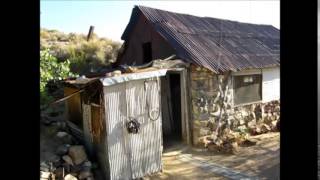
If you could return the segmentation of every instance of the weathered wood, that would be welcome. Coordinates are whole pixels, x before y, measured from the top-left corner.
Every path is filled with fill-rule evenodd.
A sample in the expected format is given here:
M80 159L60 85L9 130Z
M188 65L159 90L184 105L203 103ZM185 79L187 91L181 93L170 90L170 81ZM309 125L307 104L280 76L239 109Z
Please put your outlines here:
M89 41L92 37L94 30L94 26L90 26L89 31L87 37L87 41Z

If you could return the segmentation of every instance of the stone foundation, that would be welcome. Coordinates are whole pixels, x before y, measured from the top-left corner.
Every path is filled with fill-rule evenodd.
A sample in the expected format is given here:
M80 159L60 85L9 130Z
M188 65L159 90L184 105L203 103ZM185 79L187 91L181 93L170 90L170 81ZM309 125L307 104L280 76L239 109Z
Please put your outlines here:
M227 74L218 75L205 68L191 65L191 87L192 109L192 118L193 144L196 146L202 147L206 146L204 142L206 137L212 137L217 128L219 119L221 116L220 127L220 131L224 131L225 129L229 129L232 131L247 134L259 134L277 130L277 123L280 119L280 101L275 101L264 103L257 103L241 106L233 107L232 96L232 81L228 78ZM219 91L219 83L227 85L229 89L225 91L226 98L220 97L222 90ZM220 102L222 98L224 102ZM222 78L225 82L221 81ZM223 107L221 107L223 103Z

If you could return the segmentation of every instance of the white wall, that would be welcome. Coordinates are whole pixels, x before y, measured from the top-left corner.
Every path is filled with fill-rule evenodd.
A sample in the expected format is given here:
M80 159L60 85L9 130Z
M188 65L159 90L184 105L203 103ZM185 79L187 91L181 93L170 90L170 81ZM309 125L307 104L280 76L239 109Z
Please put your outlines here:
M263 102L266 102L274 100L279 100L280 98L280 69L279 67L276 67L272 68L266 68L262 70L262 77L263 81L262 86L262 98Z

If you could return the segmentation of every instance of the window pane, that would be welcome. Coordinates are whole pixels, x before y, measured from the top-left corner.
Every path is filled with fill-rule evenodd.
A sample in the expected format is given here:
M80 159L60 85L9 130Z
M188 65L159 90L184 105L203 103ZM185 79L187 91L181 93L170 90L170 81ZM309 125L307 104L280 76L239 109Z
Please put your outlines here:
M253 102L258 101L262 99L261 86L261 79L262 81L261 75L246 75L242 76L234 76L234 101L235 105L240 104Z

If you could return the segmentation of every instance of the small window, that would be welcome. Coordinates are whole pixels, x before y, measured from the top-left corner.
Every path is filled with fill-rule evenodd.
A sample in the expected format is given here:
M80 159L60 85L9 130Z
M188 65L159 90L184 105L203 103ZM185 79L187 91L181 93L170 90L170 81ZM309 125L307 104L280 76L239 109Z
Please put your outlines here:
M254 102L262 100L262 76L261 74L257 74L255 75L248 75L234 76L234 104L236 105Z
M152 46L151 42L146 42L148 43L144 43L142 46L143 50L143 64L150 62L152 59Z

